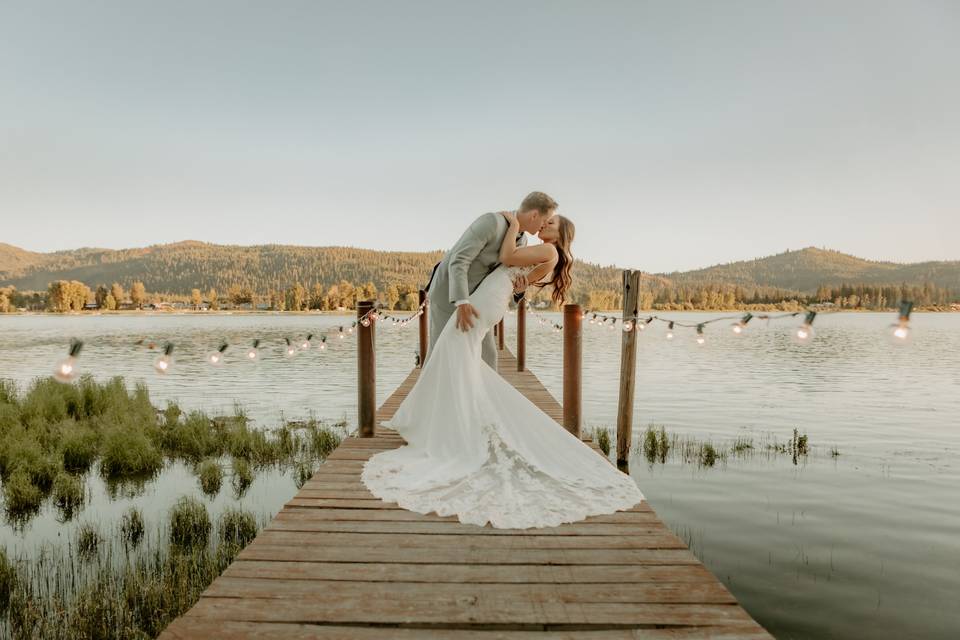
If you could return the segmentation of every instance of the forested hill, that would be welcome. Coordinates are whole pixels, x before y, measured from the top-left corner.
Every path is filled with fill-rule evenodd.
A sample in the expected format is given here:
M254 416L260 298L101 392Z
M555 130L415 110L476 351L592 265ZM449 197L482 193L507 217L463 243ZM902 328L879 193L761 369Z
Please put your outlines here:
M85 248L46 254L29 252L0 242L0 287L12 285L19 290L46 290L50 282L58 280L80 281L92 288L117 282L127 288L135 281L141 281L148 291L187 295L194 287L204 291L214 288L222 292L237 286L263 294L273 290L284 290L295 283L332 285L344 280L356 284L371 282L381 291L392 284L417 288L425 284L433 265L441 258L442 252L392 252L340 247L309 247L278 245L244 246L216 245L193 241L123 250ZM602 289L619 290L621 281L620 269L579 262L575 265L576 285L573 293Z
M663 275L677 284L696 284L717 283L746 287L761 286L812 293L822 286L835 286L843 284L882 285L902 284L917 285L928 283L960 292L960 261L935 261L903 264L899 263L870 261L836 251L810 247L766 257L730 263L684 272L676 272Z
M285 290L295 284L328 286L344 281L357 284L371 282L381 291L391 285L415 289L423 284L441 252L392 252L340 247L309 247L278 245L230 246L189 241L124 250L86 248L52 253L37 253L0 243L0 287L14 285L19 291L44 291L55 280L79 281L92 288L117 282L126 287L140 280L148 291L187 295L194 289L227 291L231 287L245 287L259 294ZM747 299L761 290L783 299L794 294L814 295L820 287L838 287L842 285L932 285L949 290L951 300L960 294L960 261L903 264L869 261L834 251L811 248L686 272L647 276L646 282L654 295L673 301L673 291L689 290L684 296L694 297L693 287L736 288L738 300ZM606 292L615 296L621 288L621 275L618 267L576 262L573 299L591 304L591 292Z

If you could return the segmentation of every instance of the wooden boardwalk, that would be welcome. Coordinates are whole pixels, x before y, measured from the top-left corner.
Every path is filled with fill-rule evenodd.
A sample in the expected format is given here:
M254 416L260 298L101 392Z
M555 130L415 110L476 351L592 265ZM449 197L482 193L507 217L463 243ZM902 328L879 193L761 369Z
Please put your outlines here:
M403 444L398 434L380 429L376 438L347 438L313 477L200 598L199 602L160 636L165 639L196 638L460 638L481 639L520 638L771 638L737 603L732 595L659 520L646 501L627 511L553 528L526 530L502 530L460 524L455 518L415 514L374 498L359 480L363 463L374 453ZM530 372L517 373L513 355L501 351L501 374L558 422L562 420L562 407ZM378 411L378 420L390 418L420 373L415 369Z

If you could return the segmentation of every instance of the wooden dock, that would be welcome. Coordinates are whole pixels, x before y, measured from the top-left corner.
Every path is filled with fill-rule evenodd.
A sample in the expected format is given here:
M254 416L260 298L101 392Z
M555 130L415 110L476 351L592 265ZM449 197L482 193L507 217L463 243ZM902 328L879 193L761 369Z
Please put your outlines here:
M737 603L734 597L660 520L645 501L629 510L551 529L504 530L460 524L455 518L415 514L373 497L359 478L364 462L376 452L401 446L402 440L396 433L379 429L375 438L346 438L315 475L204 593L197 604L160 635L164 639L199 638L463 638L478 639L525 638L771 638ZM508 351L501 351L501 375L560 423L563 409L531 372L516 372L516 361ZM389 418L415 383L419 370L415 369L378 411L378 421Z

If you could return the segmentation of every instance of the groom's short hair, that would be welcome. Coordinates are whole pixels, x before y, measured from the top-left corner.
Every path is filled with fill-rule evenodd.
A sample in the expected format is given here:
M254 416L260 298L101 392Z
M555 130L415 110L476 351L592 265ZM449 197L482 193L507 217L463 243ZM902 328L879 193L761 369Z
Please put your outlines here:
M520 210L522 212L536 209L545 214L557 208L559 204L551 197L544 192L535 191L527 195L521 203Z

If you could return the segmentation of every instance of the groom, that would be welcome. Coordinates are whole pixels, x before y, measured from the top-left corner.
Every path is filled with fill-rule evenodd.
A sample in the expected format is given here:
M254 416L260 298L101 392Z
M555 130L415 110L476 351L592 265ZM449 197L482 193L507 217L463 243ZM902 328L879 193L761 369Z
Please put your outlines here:
M456 312L458 329L465 331L469 330L478 314L468 300L469 296L498 265L500 248L509 224L500 213L486 213L476 219L435 267L428 285L430 342L427 358L432 352L439 335L451 316ZM531 192L522 202L516 216L521 228L516 240L518 246L526 246L525 233L537 234L557 209L557 202L543 192ZM496 371L497 365L497 352L492 333L488 332L482 343L482 359ZM521 276L514 284L515 301L521 299L527 286L526 278Z

